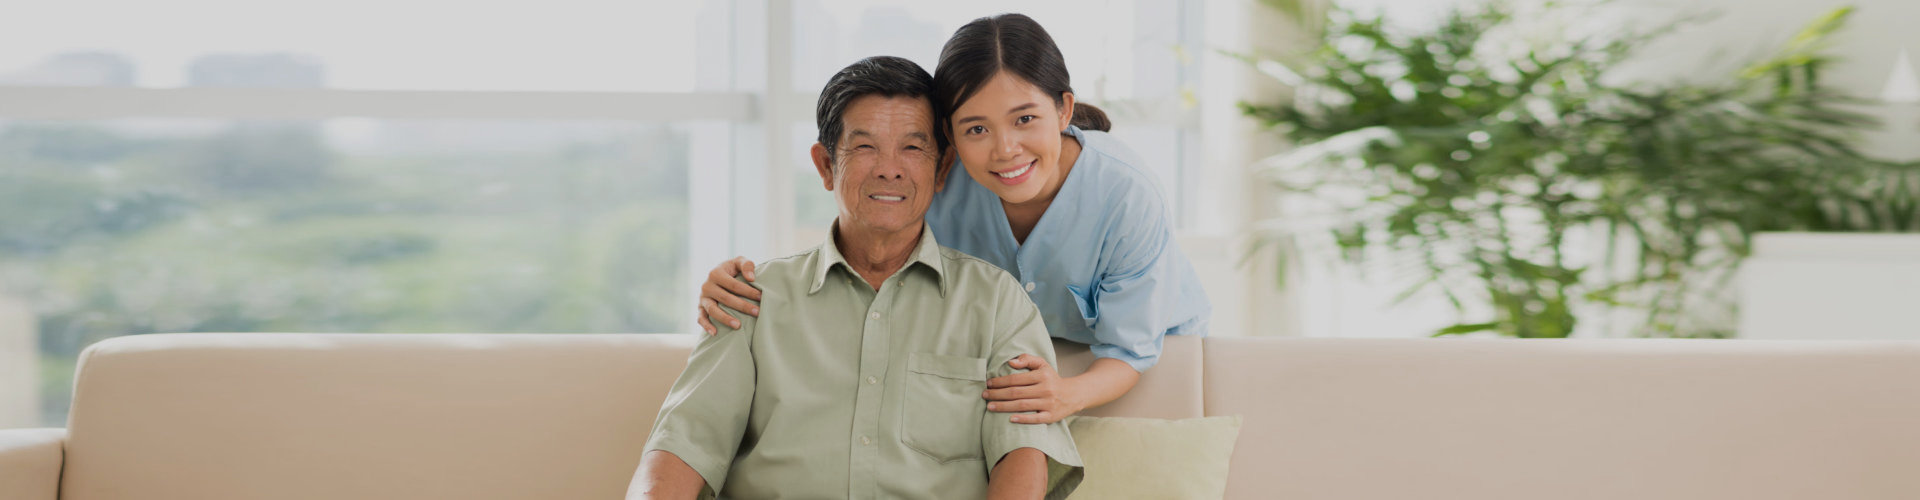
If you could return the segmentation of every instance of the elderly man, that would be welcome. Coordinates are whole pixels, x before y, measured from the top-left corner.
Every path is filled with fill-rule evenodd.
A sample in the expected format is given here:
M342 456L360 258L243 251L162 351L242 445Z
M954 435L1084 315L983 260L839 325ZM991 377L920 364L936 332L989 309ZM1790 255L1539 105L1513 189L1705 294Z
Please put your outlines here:
M821 94L816 117L820 134L811 154L826 189L834 193L840 211L827 241L815 249L758 266L755 285L763 290L759 316L739 315L741 327L702 339L670 393L653 428L630 498L681 498L717 495L741 498L1038 498L1047 491L1049 458L1062 473L1054 495L1061 496L1079 482L1081 461L1064 425L1015 424L1007 415L987 412L983 395L987 379L1016 372L1006 362L1023 353L1037 353L1054 362L1050 340L1038 311L1012 277L994 265L938 245L922 218L946 174L945 140L937 132L929 95L932 78L915 63L895 57L874 57L856 63L835 74Z

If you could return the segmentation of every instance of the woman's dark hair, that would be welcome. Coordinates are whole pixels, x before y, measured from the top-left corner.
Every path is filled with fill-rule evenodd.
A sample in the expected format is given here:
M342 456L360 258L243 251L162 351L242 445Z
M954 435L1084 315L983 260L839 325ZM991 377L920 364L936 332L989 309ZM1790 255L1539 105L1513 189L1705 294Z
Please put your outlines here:
M932 90L933 79L921 66L904 58L889 56L873 56L853 63L832 76L818 98L816 110L817 140L826 150L830 160L836 157L844 125L843 115L847 107L858 98L870 95L889 97L926 98L929 102L934 101ZM938 131L945 130L939 123L941 114L935 113L935 132L936 154L944 154L949 143L946 135Z
M1008 13L974 20L959 28L947 42L941 52L934 76L935 106L942 135L947 135L952 113L999 72L1007 71L1053 96L1056 108L1064 104L1062 93L1071 92L1070 77L1061 52L1048 33L1033 19L1022 14ZM1104 112L1093 106L1076 102L1073 111L1072 125L1085 129L1110 131L1111 125Z

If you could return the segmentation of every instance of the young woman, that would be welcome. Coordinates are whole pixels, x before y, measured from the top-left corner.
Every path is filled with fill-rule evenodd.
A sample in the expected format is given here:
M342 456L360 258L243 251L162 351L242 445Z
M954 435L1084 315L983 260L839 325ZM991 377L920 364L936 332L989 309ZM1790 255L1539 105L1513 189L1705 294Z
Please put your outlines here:
M1137 383L1139 374L1156 364L1164 335L1205 335L1210 306L1191 265L1176 244L1163 196L1136 154L1110 135L1104 113L1075 101L1063 56L1047 32L1027 15L1005 14L975 20L957 30L944 47L935 73L934 104L939 127L950 139L959 161L928 211L927 220L939 243L993 263L1015 276L1040 310L1051 336L1088 345L1098 359L1085 373L1065 379L1038 357L1024 354L1008 364L1029 371L990 380L985 395L991 411L1013 413L1015 423L1050 423L1121 397ZM738 257L717 266L702 289L700 323L711 335L714 322L738 326L737 320L718 307L719 303L756 316L759 292L739 279L753 280L753 262Z

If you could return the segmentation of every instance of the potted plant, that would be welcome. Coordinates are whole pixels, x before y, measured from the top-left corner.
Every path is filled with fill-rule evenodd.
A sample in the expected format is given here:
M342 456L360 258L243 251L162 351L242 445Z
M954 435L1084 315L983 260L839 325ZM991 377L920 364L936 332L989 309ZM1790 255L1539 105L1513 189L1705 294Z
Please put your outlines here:
M1816 19L1779 50L1718 83L1622 84L1609 77L1634 50L1670 32L1673 26L1637 33L1522 37L1510 4L1495 2L1459 9L1430 30L1392 30L1384 18L1330 8L1319 48L1301 56L1283 59L1241 56L1292 81L1296 95L1283 102L1242 103L1242 110L1298 145L1292 150L1255 166L1288 196L1313 198L1317 211L1288 213L1264 226L1263 241L1291 246L1319 239L1355 262L1386 254L1417 270L1417 283L1405 295L1437 291L1460 311L1491 310L1432 333L1440 336L1486 332L1515 337L1566 337L1574 332L1582 309L1638 312L1640 336L1732 336L1734 302L1722 290L1762 231L1920 231L1920 168L1868 158L1853 146L1859 133L1877 124L1849 108L1861 101L1820 86L1823 40L1843 26L1852 9L1840 8Z

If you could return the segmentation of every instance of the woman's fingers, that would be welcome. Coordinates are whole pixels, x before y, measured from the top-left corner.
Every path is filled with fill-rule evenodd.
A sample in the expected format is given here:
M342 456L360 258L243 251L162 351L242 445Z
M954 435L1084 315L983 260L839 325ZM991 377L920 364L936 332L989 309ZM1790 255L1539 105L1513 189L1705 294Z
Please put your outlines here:
M1039 371L1051 367L1044 358L1030 354L1022 354L1009 361L1009 366L1020 369L1024 369L1032 371Z
M702 307L708 307L708 303L723 304L743 313L757 316L758 308L756 304L728 292L713 282L709 282L701 286L701 292ZM731 315L715 307L709 314L716 323L724 323L737 328L737 323Z
M706 315L704 308L696 306L696 310L697 322L706 333L710 335L717 334L717 329L709 320Z
M1020 414L1011 416L1010 421L1015 423L1026 424L1049 424L1057 422L1065 417L1063 414L1050 411L1041 411L1031 414Z
M735 277L729 277L717 282L718 288L725 291L725 298L737 300L741 304L746 304L747 307L757 309L757 306L747 302L748 300L757 301L761 299L761 291ZM729 301L727 305L747 313L748 308L743 308ZM757 316L757 310L748 312Z
M994 401L988 403L988 411L1008 413L1054 410L1054 401L1047 399L1020 399L1009 401Z
M725 324L736 329L740 328L740 321L728 314L723 310L711 299L702 297L701 302L701 306L707 316L712 319L714 323Z
M999 389L991 389L984 392L983 396L991 402L996 401L1011 401L1027 399L1042 399L1053 400L1050 390L1041 387L1029 385Z
M1045 380L1045 374L1033 371L1029 371L993 378L987 381L987 386L991 389L1019 386L1030 386L1040 383Z
M754 274L756 266L754 262L744 257L736 257L734 260L738 261L741 273L747 282L758 281Z
M761 292L741 280L743 265L746 272L747 281L752 281L751 273L752 263L742 258L736 258L722 263L710 272L708 278L701 288L703 296L718 300L728 298L741 298L757 301L761 299ZM737 307L733 302L723 302L730 306L746 312L745 308Z
M716 301L743 313L758 317L758 304L748 299L758 300L758 291L734 279L730 278L710 290L703 285L703 296ZM754 297L744 297L736 290L727 287L735 284L754 292Z
M717 270L723 270L727 276L744 277L746 282L756 281L754 273L755 265L752 261L742 256L723 261Z

